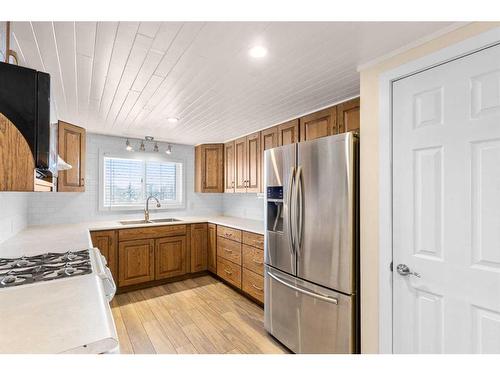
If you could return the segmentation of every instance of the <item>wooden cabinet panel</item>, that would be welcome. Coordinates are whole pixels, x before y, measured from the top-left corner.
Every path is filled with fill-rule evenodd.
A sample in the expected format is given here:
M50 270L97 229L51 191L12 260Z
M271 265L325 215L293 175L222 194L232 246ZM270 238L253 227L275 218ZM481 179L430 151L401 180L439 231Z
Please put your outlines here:
M224 192L233 193L235 189L235 152L234 141L225 144L224 147L225 178L224 181L225 186L224 188Z
M217 256L228 260L234 263L241 265L242 263L241 247L241 243L237 242L221 237L219 237L217 243Z
M217 257L217 275L235 286L241 289L241 266L225 259L221 257Z
M207 252L207 269L211 272L216 273L217 259L217 233L215 224L208 224L208 242L207 247L208 245Z
M296 143L299 141L299 120L295 119L282 124L278 125L278 144L279 146Z
M81 192L85 191L85 170L86 148L86 131L82 128L59 120L58 129L58 152L62 159L72 166L70 170L59 171L58 180L58 191L63 192Z
M356 98L343 103L338 105L338 117L339 133L355 131L360 129L360 98Z
M246 165L246 192L252 193L253 192L259 192L261 189L261 179L262 175L261 171L262 159L260 137L260 132L258 132L253 134L246 137L247 164Z
M207 269L207 256L208 234L208 227L206 223L201 224L195 224L191 225L191 268L190 266L191 272L198 272L203 271Z
M264 269L263 265L264 261L264 254L263 250L250 246L242 244L242 259L243 259L242 263L243 267L252 271L258 274L263 275Z
M155 246L153 239L145 239L141 240L125 241L119 243L119 272L118 283L119 287L137 284L149 281L154 280L154 256Z
M34 191L34 175L35 163L33 155L29 146L25 138L12 122L0 112L0 191Z
M242 236L242 232L243 231L232 228L220 225L218 225L217 228L217 235L223 237L230 239L234 241L241 242Z
M335 106L305 116L300 118L300 141L306 141L311 140L335 134L337 134L337 107Z
M278 141L278 126L275 126L270 128L266 129L261 132L261 143L262 151L264 151L273 148L278 147L279 142Z
M242 290L250 295L262 303L264 303L264 280L262 276L244 268L242 274Z
M119 241L141 239L151 239L170 236L181 235L185 235L188 227L184 224L181 225L171 225L148 227L141 227L125 229L119 230Z
M155 278L156 280L183 275L187 273L187 261L186 253L187 249L186 244L186 236L175 236L171 237L161 238L155 241Z
M224 164L223 160L224 154L224 144L206 144L202 145L196 146L195 151L195 191L202 193L219 193L224 192Z
M116 282L118 280L117 275L118 277L117 269L118 265L117 242L117 238L116 231L111 230L107 231L94 231L90 233L93 247L98 248L102 255L106 258L107 264Z
M244 230L242 237L243 238L242 242L245 244L262 249L264 248L264 236L262 235L250 232L245 232Z
M246 192L246 172L247 156L246 141L246 137L244 137L234 141L235 155L234 159L235 167L235 192Z

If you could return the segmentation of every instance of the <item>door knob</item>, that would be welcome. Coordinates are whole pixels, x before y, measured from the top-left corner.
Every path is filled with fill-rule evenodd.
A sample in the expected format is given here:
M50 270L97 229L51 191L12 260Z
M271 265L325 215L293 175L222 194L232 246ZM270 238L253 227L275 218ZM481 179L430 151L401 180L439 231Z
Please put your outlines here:
M399 264L397 267L397 271L400 275L405 276L412 275L419 278L422 276L418 273L414 272L413 273L407 265L403 264Z

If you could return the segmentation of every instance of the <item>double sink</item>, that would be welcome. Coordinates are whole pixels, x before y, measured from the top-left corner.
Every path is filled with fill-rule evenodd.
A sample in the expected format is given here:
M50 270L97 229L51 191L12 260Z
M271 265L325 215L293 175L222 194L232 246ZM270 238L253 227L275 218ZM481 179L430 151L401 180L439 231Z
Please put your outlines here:
M162 219L142 220L132 220L120 221L121 226L122 225L129 225L146 224L159 223L163 223L180 222L181 220L173 218L164 218Z

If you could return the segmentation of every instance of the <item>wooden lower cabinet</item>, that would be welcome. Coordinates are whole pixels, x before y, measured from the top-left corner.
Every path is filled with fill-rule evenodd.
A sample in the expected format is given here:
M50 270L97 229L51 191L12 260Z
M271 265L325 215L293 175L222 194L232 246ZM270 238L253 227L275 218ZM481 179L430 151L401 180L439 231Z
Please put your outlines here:
M240 265L242 264L241 246L242 246L240 242L233 241L219 236L217 243L217 254L218 256L237 264Z
M263 276L249 270L243 267L242 278L242 290L261 302L264 303L264 281Z
M155 259L155 241L152 239L142 239L140 240L123 241L119 243L118 256L119 254L119 270L118 283L120 287L137 284L154 280L155 276L154 257Z
M263 276L264 272L264 250L260 249L243 244L242 247L242 256L243 260L242 265L243 267L256 273Z
M191 225L191 250L190 255L191 263L190 268L191 272L198 272L202 271L207 270L207 258L208 236L208 225L205 223L201 224L195 224Z
M184 274L188 273L186 236L175 236L173 237L168 237L155 240L155 279L157 280L184 275Z
M91 238L93 247L98 248L101 254L106 258L107 264L114 278L115 282L118 280L118 265L117 242L117 238L116 231L110 230L106 231L95 231L91 232Z
M219 256L217 259L217 275L231 284L240 289L241 289L241 266Z
M216 273L217 269L217 230L215 224L208 224L208 232L207 255L207 269L211 272Z

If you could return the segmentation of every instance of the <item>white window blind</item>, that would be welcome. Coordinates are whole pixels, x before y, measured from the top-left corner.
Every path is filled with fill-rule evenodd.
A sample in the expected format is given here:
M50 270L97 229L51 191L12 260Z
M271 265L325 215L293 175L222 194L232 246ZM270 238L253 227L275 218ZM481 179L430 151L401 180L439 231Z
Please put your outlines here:
M104 188L103 193L102 205L104 209L133 209L142 208L147 197L152 195L158 198L164 208L183 206L182 183L182 163L169 161L147 160L134 159L130 158L104 156L103 161L103 179L102 184Z

